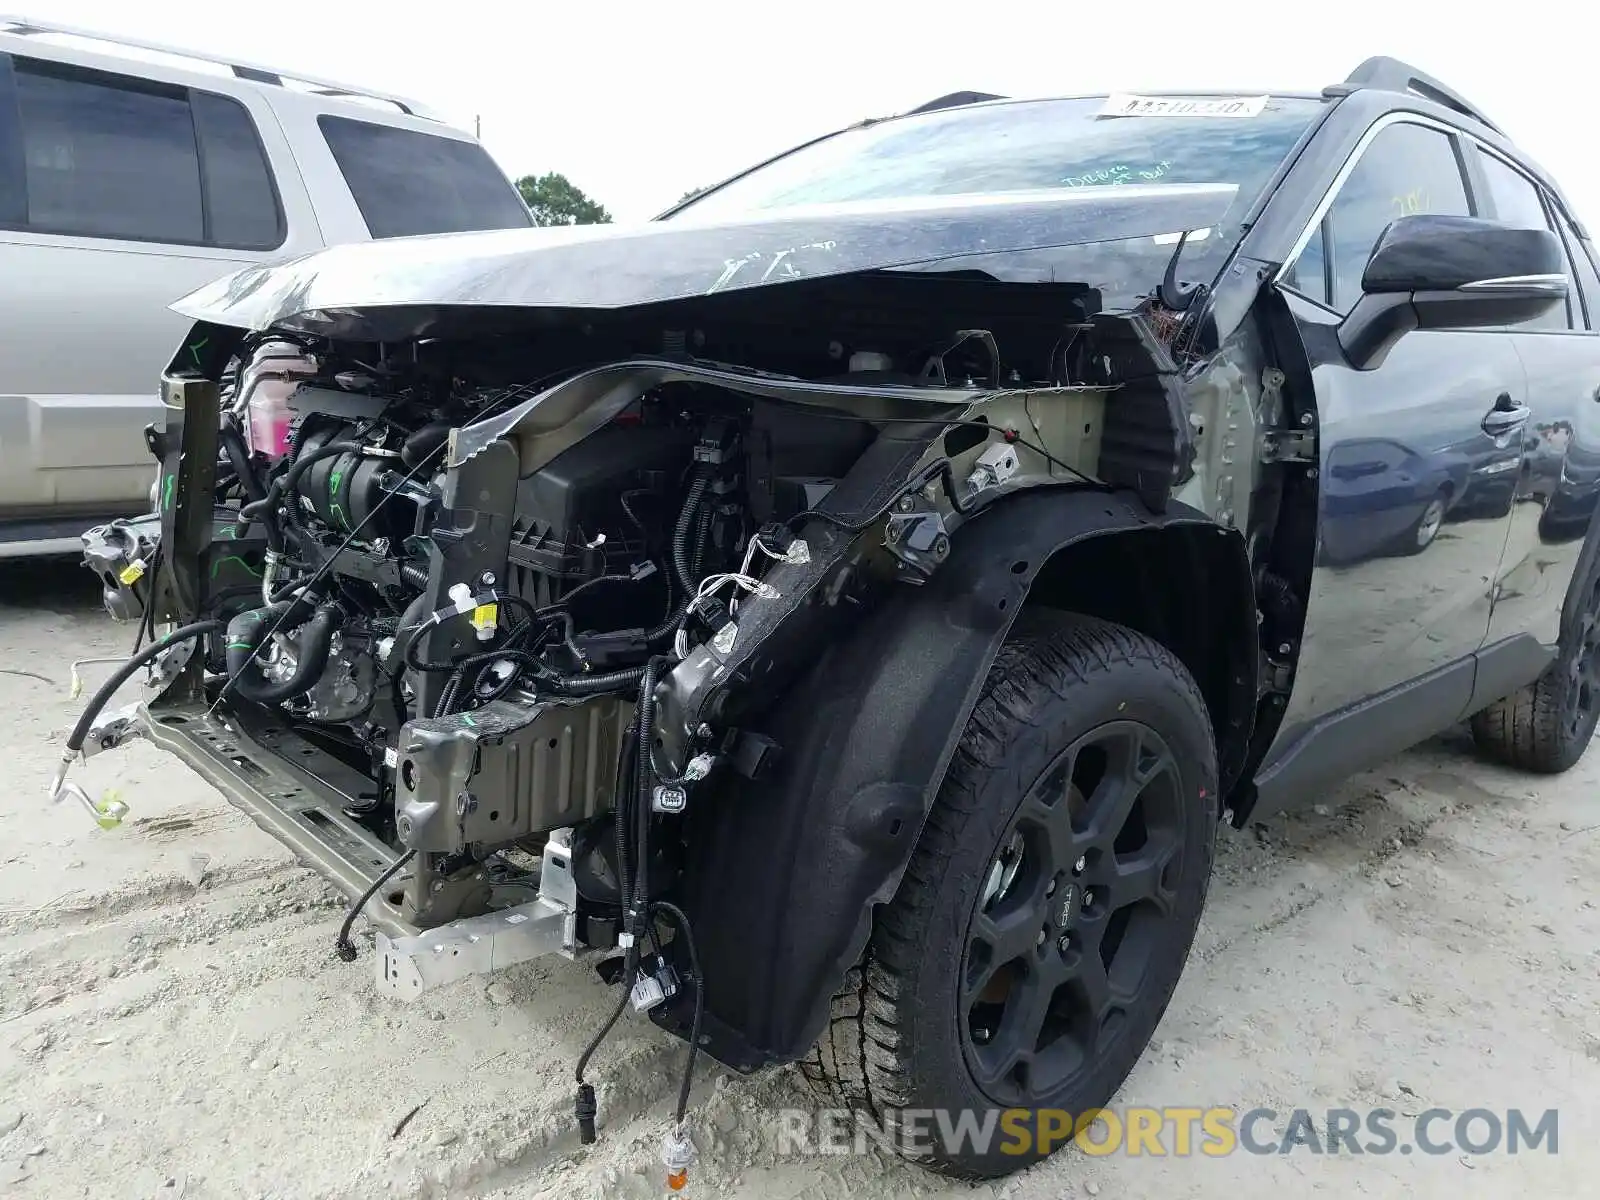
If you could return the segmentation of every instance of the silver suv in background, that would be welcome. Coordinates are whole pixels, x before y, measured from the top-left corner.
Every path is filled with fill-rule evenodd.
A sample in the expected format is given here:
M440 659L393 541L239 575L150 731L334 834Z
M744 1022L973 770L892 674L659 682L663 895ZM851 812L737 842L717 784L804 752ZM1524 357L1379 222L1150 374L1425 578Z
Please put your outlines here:
M153 384L189 323L168 309L168 303L243 265L292 258L335 243L399 236L528 226L529 213L513 185L476 140L403 99L278 70L21 18L0 17L0 558L77 551L84 527L146 509L154 470L142 431L162 414Z

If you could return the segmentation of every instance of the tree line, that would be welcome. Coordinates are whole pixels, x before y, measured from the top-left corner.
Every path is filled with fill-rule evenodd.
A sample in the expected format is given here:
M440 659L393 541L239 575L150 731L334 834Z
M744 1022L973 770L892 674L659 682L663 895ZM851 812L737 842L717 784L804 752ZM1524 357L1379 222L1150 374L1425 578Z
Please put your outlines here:
M541 175L526 175L516 180L516 187L527 205L536 226L561 226L612 223L612 216L604 206L587 195L562 173L548 172ZM683 194L680 203L705 190L697 187Z

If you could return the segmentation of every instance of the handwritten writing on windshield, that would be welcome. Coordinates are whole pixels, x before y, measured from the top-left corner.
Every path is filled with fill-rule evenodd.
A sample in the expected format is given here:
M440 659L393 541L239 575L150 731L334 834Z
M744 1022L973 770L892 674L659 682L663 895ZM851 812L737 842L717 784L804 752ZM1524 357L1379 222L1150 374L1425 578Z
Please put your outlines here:
M1171 160L1163 160L1138 169L1127 163L1120 163L1078 175L1064 177L1061 182L1064 187L1114 186L1138 182L1153 182L1165 176L1172 168Z

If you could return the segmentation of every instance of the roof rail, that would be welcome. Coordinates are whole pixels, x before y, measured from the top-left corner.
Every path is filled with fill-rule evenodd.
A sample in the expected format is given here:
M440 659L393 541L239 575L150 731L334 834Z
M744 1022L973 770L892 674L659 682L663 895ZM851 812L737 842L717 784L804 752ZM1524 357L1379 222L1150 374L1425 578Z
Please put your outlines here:
M972 91L959 91L942 96L911 109L904 116L1007 98L999 95Z
M236 78L260 84L283 87L290 83L300 84L317 94L335 98L365 99L391 104L405 114L440 121L440 117L413 101L390 94L333 82L293 71L286 71L228 57L224 58L190 48L171 46L93 30L23 17L0 14L0 33L24 36L62 36L100 43L115 48L132 49L184 59L226 69Z
M1445 84L1410 65L1393 57L1377 56L1364 61L1340 84L1324 89L1324 95L1344 94L1364 89L1370 89L1408 93L1438 104L1482 124L1495 133L1503 132L1481 110Z

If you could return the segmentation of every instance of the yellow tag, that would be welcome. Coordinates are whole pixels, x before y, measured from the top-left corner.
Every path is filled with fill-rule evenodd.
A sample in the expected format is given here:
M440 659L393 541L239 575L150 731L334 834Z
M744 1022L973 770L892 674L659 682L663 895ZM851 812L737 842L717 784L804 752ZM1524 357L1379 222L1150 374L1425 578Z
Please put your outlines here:
M142 561L135 561L121 570L118 577L124 585L132 585L145 575L146 568Z
M497 604L491 603L476 606L471 616L470 621L474 627L480 629L495 625L497 621Z

